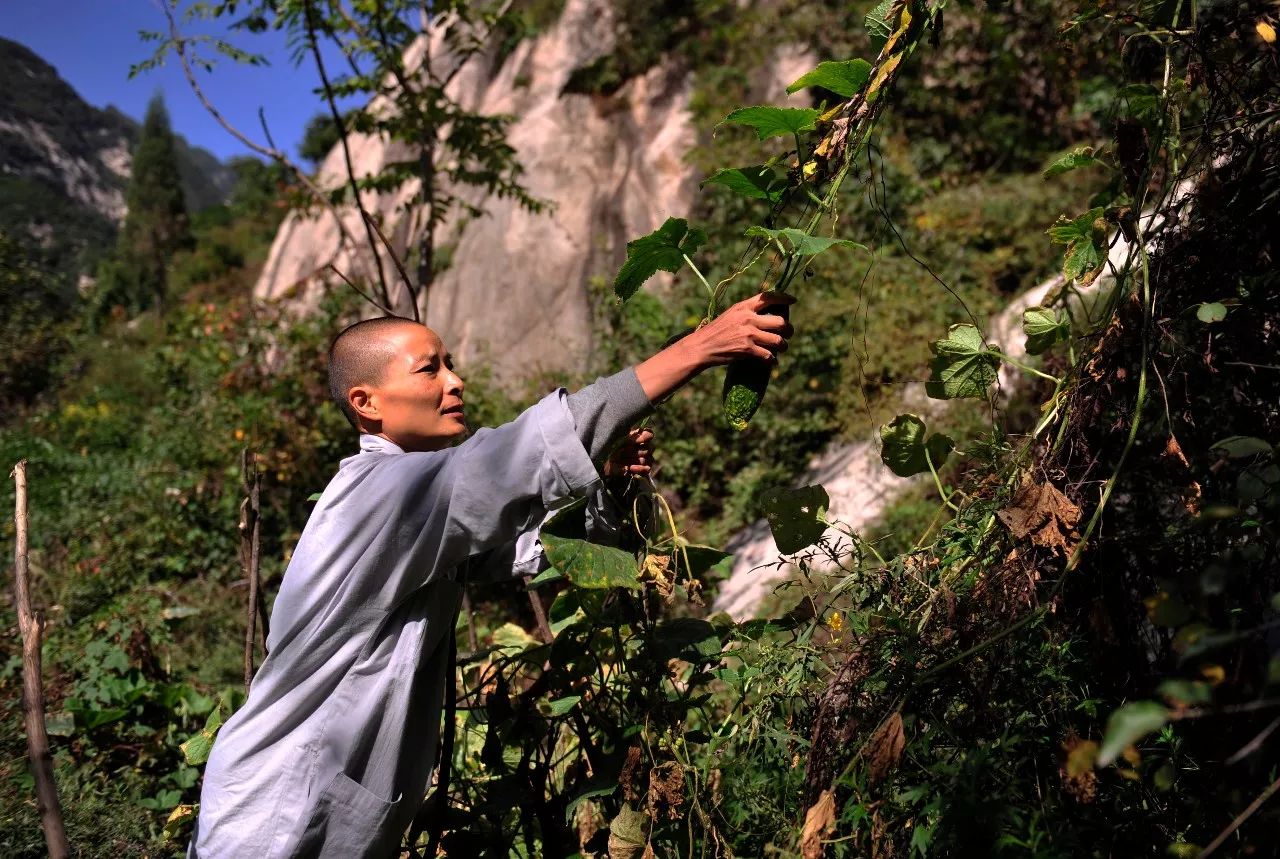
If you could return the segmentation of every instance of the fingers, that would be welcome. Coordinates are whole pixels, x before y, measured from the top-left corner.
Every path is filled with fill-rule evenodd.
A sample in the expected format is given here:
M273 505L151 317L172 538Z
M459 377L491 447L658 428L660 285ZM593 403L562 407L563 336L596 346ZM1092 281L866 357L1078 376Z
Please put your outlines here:
M772 292L764 291L748 299L747 302L751 302L751 308L754 312L758 312L770 306L777 305L788 305L792 304L796 301L796 297L792 294L780 292Z

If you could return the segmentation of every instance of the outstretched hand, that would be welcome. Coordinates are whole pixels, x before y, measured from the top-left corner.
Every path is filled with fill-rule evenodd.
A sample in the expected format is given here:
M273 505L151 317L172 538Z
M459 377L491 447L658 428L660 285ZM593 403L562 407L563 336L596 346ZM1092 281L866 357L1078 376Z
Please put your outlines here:
M791 305L796 297L786 293L762 292L732 305L714 319L695 332L707 360L712 365L725 364L739 358L752 357L773 361L777 355L787 349L787 342L794 332L789 320L772 311L774 307Z
M642 363L636 367L637 378L651 403L659 403L700 372L744 358L755 358L772 362L785 350L793 329L788 319L769 309L782 305L789 305L795 301L794 297L785 293L762 292L731 306L714 319Z
M650 473L653 465L652 440L654 436L653 432L646 428L633 428L619 445L604 465L603 472L605 477L638 476Z

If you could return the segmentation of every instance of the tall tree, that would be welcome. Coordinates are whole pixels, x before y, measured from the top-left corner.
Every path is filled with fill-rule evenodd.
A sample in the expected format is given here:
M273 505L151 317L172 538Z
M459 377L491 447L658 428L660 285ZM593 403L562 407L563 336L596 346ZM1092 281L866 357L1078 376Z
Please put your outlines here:
M158 66L171 50L177 56L193 89L217 120L240 141L291 170L312 200L328 208L338 222L344 245L366 242L377 282L360 294L386 310L424 318L437 267L435 240L437 228L453 214L481 215L485 197L508 197L534 212L545 206L521 184L522 169L506 136L512 117L468 111L447 89L468 64L494 62L523 30L509 0L377 0L371 3L342 0L227 0L183 6L181 0L165 0L170 31L143 33L144 39L159 43L153 56L132 68L133 74ZM327 111L309 123L302 156L316 164L335 143L341 146L347 181L339 188L322 188L270 141L265 115L261 117L268 145L258 144L228 122L208 100L195 74L197 68L208 71L219 57L257 66L266 60L213 37L181 34L176 23L181 18L235 18L232 29L253 33L281 29L289 33L296 63L313 63L322 84L317 90ZM381 233L381 227L360 203L359 191L392 192L408 185L416 190L405 263ZM356 175L349 143L352 132L380 137L397 144L406 157L384 164L377 172ZM337 208L346 205L361 207L361 223L349 233ZM363 101L363 106L340 110L339 100ZM337 47L341 61L326 58L325 47ZM394 270L383 264L383 253L390 257Z
M149 104L141 135L133 154L131 180L126 197L127 213L114 257L103 266L96 305L100 310L120 305L132 314L153 307L162 315L167 295L169 266L175 252L191 246L192 241L169 117L161 95L157 93Z

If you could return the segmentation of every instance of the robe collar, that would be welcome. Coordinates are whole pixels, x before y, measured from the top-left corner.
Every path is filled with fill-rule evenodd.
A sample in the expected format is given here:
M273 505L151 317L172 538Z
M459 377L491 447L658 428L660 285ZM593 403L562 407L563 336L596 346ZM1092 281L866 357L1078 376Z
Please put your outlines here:
M403 454L405 451L393 442L380 436L365 433L360 435L360 448L361 452L367 452L393 454Z

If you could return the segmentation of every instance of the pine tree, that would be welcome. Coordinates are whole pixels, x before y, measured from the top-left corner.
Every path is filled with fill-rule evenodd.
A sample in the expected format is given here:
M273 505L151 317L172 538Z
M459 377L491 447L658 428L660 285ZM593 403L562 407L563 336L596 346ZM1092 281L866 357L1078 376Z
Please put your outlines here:
M161 95L157 93L149 104L141 135L133 155L131 180L126 197L127 213L115 254L103 267L97 306L103 310L119 304L132 315L154 306L159 314L163 313L167 291L168 269L174 253L191 246L192 240L168 114Z

